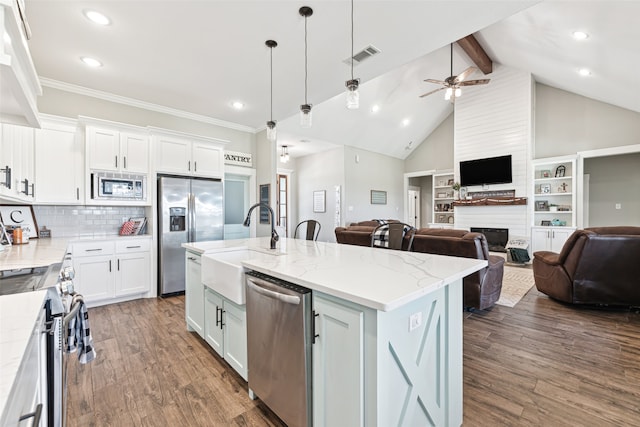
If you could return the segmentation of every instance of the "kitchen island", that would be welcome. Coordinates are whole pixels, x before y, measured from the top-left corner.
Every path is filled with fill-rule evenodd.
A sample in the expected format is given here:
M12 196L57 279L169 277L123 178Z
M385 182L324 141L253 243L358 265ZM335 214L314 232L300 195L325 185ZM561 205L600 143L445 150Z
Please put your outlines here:
M269 250L269 237L223 241L190 243L183 245L194 256L204 255L214 257L216 253L247 250L254 251L260 255L241 261L245 268L312 289L316 339L313 348L313 405L313 426L407 426L420 425L457 426L462 423L462 278L487 266L487 261L282 238L276 250Z

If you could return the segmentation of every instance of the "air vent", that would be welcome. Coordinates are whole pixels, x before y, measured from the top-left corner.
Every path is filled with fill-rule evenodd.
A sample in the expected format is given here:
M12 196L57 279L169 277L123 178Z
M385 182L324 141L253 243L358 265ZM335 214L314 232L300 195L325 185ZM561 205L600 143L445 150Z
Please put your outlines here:
M354 54L353 57L354 62L354 66L371 57L380 53L381 51L375 47L370 45L360 51ZM351 65L351 58L349 57L343 61L346 65Z

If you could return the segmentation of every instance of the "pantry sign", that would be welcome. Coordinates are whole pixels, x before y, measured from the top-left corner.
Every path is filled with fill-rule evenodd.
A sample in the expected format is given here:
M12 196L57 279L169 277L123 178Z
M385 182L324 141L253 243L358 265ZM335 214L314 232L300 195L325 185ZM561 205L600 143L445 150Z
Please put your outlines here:
M239 152L225 151L224 157L225 161L225 164L241 166L252 167L252 157L251 153L243 153Z

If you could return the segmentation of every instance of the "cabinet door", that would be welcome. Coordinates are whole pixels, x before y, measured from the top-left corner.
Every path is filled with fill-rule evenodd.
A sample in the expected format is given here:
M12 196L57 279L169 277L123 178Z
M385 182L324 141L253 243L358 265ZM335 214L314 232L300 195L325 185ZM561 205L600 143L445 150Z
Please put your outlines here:
M156 166L157 172L191 174L191 141L168 137L158 136L154 144L157 151L157 164Z
M120 133L121 159L121 170L132 173L149 173L149 141L147 136L142 134L126 133Z
M150 256L149 252L132 252L134 253L120 254L116 254L116 268L115 291L115 296L120 296L148 292L150 288Z
M114 294L114 273L113 275L114 264L112 256L100 255L102 256L84 257L75 257L73 261L75 273L74 283L78 293L83 294L86 303L112 298Z
M120 166L119 152L120 143L119 139L120 135L117 130L106 129L102 129L94 127L87 127L86 131L88 164L89 169L94 169L112 171L117 171Z
M544 228L532 228L532 252L542 251L546 251L550 250L550 243L549 245L551 231L548 226Z
M84 189L83 185L84 167L84 154L82 146L76 136L75 127L63 125L43 123L42 129L35 129L35 180L38 186L35 197L36 203L77 204L84 204Z
M210 346L222 357L224 357L224 349L222 320L223 312L223 300L221 296L208 288L205 289L205 327L204 331L205 335L205 339Z
M193 145L193 159L192 170L195 175L211 177L222 177L223 173L223 153L221 147L213 144L195 142Z
M247 341L246 318L246 306L241 306L224 299L223 325L224 335L224 359L241 375L243 379L247 380Z
M4 170L0 175L0 193L9 197L21 200L29 201L33 201L34 175L34 129L25 127L7 124L2 124L0 143L0 169ZM11 170L10 173L6 170L7 166Z
M185 312L187 327L196 332L204 339L204 322L205 318L204 295L204 286L201 281L201 257L191 252L186 252L185 299Z
M574 229L555 229L550 233L552 233L551 237L550 250L554 252L559 253L564 245L569 236L573 233Z
M360 311L314 295L313 303L316 314L315 324L317 337L313 349L313 425L317 427L343 426L364 426L364 313Z

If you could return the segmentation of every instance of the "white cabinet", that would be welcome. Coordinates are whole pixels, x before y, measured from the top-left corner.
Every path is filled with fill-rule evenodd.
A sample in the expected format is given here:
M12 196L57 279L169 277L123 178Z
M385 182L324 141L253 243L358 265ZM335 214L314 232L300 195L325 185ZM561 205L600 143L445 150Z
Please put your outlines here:
M246 318L246 306L237 305L209 288L205 289L205 339L209 345L235 369L246 381L247 379L247 341Z
M24 8L24 1L2 1L0 5L0 34L4 35L0 45L0 77L2 97L0 104L0 122L35 127L40 125L37 107L37 97L43 94L23 30L21 15L18 9L22 4Z
M42 204L84 204L84 145L77 134L75 121L61 119L42 121L42 129L35 129L35 180L37 184L35 199L35 203Z
M313 347L313 426L324 427L343 425L348 426L364 426L364 312L335 302L314 293L313 300L316 338Z
M223 178L224 159L223 150L225 141L186 135L174 134L167 134L155 132L153 138L153 146L155 151L156 169L157 173L167 173L219 178Z
M0 125L0 195L10 200L33 202L35 186L34 178L34 129L22 126L7 124Z
M122 301L138 297L150 290L151 264L150 260L151 240L144 237L144 239L132 239L74 243L72 246L73 264L76 275L74 280L77 291L83 295L87 304L93 306Z
M149 172L149 139L142 129L138 132L121 130L115 128L91 126L87 125L86 131L87 169L96 170L145 174Z
M536 227L532 227L532 252L541 251L550 251L558 253L560 252L564 244L569 237L577 228L571 227Z
M438 173L433 175L432 180L432 222L428 225L432 228L452 228L454 224L454 191L452 187L454 180L454 173Z
M187 251L185 255L186 259L185 264L186 268L185 275L185 318L188 330L196 331L203 339L204 337L204 286L201 280L201 256L193 252Z

